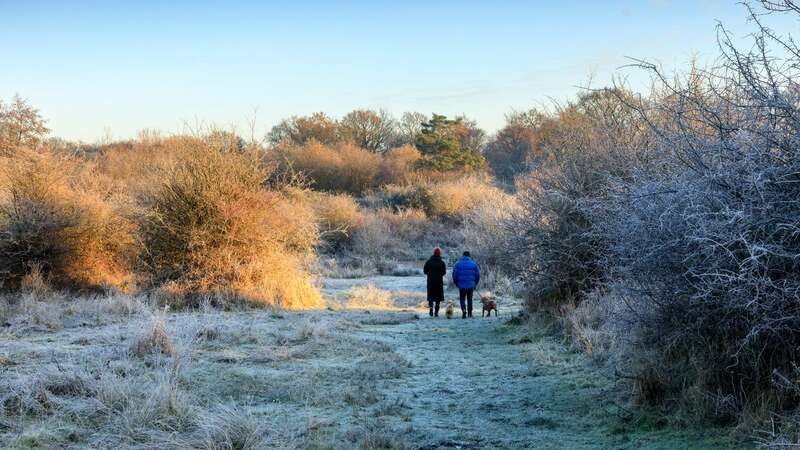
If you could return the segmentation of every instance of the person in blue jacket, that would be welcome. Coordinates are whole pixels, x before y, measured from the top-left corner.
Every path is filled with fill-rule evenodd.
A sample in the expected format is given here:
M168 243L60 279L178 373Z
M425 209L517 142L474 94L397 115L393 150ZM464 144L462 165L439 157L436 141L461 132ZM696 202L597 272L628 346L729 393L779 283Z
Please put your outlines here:
M453 268L452 273L453 282L459 290L459 297L462 314L462 318L472 317L472 303L474 290L477 286L480 280L480 271L479 267L471 257L469 251L464 251L462 256L456 263Z

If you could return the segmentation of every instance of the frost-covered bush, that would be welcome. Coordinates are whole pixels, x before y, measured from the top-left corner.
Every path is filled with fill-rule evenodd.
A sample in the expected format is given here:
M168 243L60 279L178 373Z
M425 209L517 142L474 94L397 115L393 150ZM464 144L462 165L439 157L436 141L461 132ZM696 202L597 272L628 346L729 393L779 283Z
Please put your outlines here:
M510 239L508 247L516 257L516 266L529 291L529 305L533 308L543 306L550 307L578 301L583 293L593 288L604 277L600 261L607 247L605 237L595 232L594 225L601 218L593 206L607 195L611 177L626 177L639 156L638 150L650 139L646 126L628 106L626 102L634 103L632 96L621 89L609 89L584 95L576 102L558 112L549 142L551 158L543 162L518 184L519 207L506 222Z
M626 180L616 182L608 201L594 205L598 215L609 214L594 228L611 244L602 269L625 282L631 294L627 310L630 327L629 366L643 402L678 404L694 412L719 419L737 419L743 411L762 416L767 412L780 413L800 407L800 392L775 381L793 379L800 355L800 174L800 87L796 71L799 53L790 41L780 41L794 52L788 61L772 61L765 46L771 32L762 28L753 53L740 53L723 38L724 66L711 72L693 72L689 77L668 84L657 104L645 112L659 137L653 149L653 160Z

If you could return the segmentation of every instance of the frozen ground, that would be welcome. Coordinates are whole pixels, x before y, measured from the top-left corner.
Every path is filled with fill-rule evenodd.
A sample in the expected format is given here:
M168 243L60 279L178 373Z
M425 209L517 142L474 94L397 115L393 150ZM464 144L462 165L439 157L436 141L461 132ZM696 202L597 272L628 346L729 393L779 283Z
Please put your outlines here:
M0 328L0 447L25 448L426 448L474 449L569 448L731 448L733 443L714 430L683 430L626 420L625 410L617 405L618 392L602 369L528 327L507 324L518 308L513 301L501 298L499 319L432 319L419 306L423 300L423 277L379 277L327 281L324 290L333 306L327 311L303 312L248 311L157 314L129 306L60 310L58 318L30 304L25 314L11 315ZM163 321L165 334L157 331Z

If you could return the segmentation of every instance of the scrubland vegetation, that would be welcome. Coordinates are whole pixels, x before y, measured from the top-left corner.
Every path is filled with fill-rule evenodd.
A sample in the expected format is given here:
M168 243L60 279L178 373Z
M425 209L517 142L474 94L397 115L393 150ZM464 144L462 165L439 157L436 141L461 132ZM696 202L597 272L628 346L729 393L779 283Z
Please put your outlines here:
M717 66L668 77L644 61L636 64L654 74L654 90L646 96L634 96L619 88L592 91L556 111L557 124L542 123L543 139L554 143L543 161L518 183L520 207L509 222L511 247L520 256L515 263L531 292L530 310L554 312L578 346L609 362L631 385L635 401L644 407L657 407L678 421L697 418L747 429L770 429L764 444L779 446L797 441L796 347L800 272L798 264L798 207L797 50L790 38L777 36L765 25L770 13L798 14L798 9L790 2L767 2L751 16L757 29L752 50L738 51L723 26L719 28L722 54Z
M789 37L776 36L766 25L771 14L800 14L793 2L764 2L750 12L756 29L751 50L740 51L721 25L719 63L668 76L644 60L633 64L653 75L652 91L642 94L619 86L585 91L564 105L509 114L506 126L490 137L468 118L406 113L398 119L384 111L356 110L336 120L322 113L284 119L261 142L217 129L172 137L149 131L130 141L91 145L46 139L48 131L37 111L18 97L0 108L0 321L58 330L70 316L139 315L155 309L270 307L289 309L336 309L322 299L319 278L414 274L400 262L415 266L437 245L452 259L468 248L484 268L484 287L525 296L529 323L544 326L616 376L636 414L661 416L673 424L702 423L725 426L766 446L796 446L800 439L800 391L797 347L800 343L800 87L797 83L800 51ZM12 428L8 417L67 414L70 421L89 416L95 423L119 422L123 434L100 437L101 447L120 442L157 443L176 432L193 448L257 448L265 442L258 423L240 410L207 408L185 391L184 344L172 342L163 318L158 317L113 360L113 371L79 365L31 374L3 387L0 430ZM354 308L392 309L391 295L371 285L349 290L345 303ZM277 340L292 344L326 340L328 327L309 322ZM342 401L362 406L375 404L375 392L348 391ZM366 436L362 448L402 446L384 436ZM390 379L408 367L401 357L385 354ZM190 339L212 341L222 332L208 327ZM134 382L122 393L108 377L130 377ZM128 358L155 359L152 373ZM143 429L145 422L158 423L156 431Z

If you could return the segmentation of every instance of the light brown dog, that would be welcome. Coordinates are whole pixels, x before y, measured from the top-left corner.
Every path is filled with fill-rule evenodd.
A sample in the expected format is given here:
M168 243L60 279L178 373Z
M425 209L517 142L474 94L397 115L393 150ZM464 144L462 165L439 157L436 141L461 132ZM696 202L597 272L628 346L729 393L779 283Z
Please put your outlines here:
M490 292L486 292L488 293L480 294L480 300L482 304L482 316L483 318L485 313L489 318L493 309L496 317L498 314L497 304L494 298L494 295Z
M452 301L448 301L447 306L446 304L445 314L447 319L452 319L454 314L454 309L455 305Z

